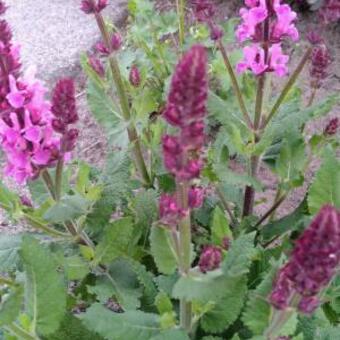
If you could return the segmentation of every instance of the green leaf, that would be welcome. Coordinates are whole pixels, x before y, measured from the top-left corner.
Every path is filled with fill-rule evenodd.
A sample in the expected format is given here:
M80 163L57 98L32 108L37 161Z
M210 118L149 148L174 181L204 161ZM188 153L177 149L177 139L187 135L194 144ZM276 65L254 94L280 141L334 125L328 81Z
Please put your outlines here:
M132 219L131 217L127 217L116 221L112 223L106 227L102 239L96 247L95 252L95 256L93 262L95 265L100 263L105 264L109 263L116 258L123 255L126 255L132 239L133 229L134 228Z
M153 280L154 277L152 273L148 271L144 265L138 262L131 259L128 259L129 262L133 271L134 271L140 284L144 286L144 294L146 298L146 302L147 304L152 305L156 297L157 293L157 289Z
M0 305L0 327L7 325L15 321L20 313L23 300L23 287L21 286L15 286L8 296L4 298L4 300Z
M168 295L164 292L161 292L157 295L155 303L158 311L160 315L167 313L169 313L173 311L173 306L171 301Z
M311 214L317 213L322 206L326 204L330 204L340 209L340 161L336 157L336 155L332 152L328 151L325 155L321 166L317 173L316 172L315 178L309 190L308 199L308 204Z
M255 231L253 233L242 235L233 242L231 247L227 254L227 255L221 266L222 269L225 274L232 277L239 276L248 273L251 262L257 253L256 249L254 247L254 243Z
M151 338L150 340L190 340L190 339L187 334L183 331L178 329L172 330L174 329L169 329L171 330L166 330L161 332L160 334L156 336Z
M11 211L13 211L18 204L19 204L19 200L18 196L5 187L1 180L0 182L0 207L2 207L6 210Z
M61 223L76 219L83 215L87 215L91 202L86 199L82 196L78 194L73 195L68 195L64 196L61 200L54 205L48 209L44 215L44 218L48 221L54 223Z
M103 127L110 142L113 144L119 143L119 145L123 145L127 146L128 140L126 129L126 124L123 120L118 110L118 105L114 103L109 94L109 90L102 86L100 86L93 81L89 80L87 90L87 96L88 104L90 108L93 115L99 124Z
M298 321L298 314L295 312L294 311L287 321L283 326L278 333L279 336L290 336L294 335L295 332L297 327Z
M99 334L108 340L120 340L127 339L149 340L160 333L159 315L149 314L139 311L128 311L124 313L114 313L107 309L102 304L95 303L83 314L80 317L87 328Z
M316 334L314 339L317 340L340 340L340 327L328 327L330 328L322 329L318 330Z
M265 330L268 326L270 321L271 313L271 307L267 300L268 296L272 289L273 285L273 281L275 277L279 265L280 264L276 263L261 283L257 286L255 290L250 291L248 299L245 310L243 314L242 319L243 323L251 330L254 335L262 335Z
M31 237L24 237L20 253L23 262L26 275L25 289L27 314L31 317L32 323L32 329L43 335L47 335L56 331L64 315L66 307L66 291L62 280L60 276L57 272L57 266L50 252Z
M12 235L0 234L0 272L8 272L14 270L18 262L19 258L18 251L20 248L22 239L21 235Z
M276 237L280 236L288 232L296 230L302 221L304 217L307 213L307 203L305 199L294 212L278 220L270 222L262 227L260 236L263 244L269 242Z
M76 255L75 256L69 257L64 258L64 259L63 263L65 272L67 279L71 281L76 280L82 280L89 272L90 271L89 266L82 258Z
M171 236L169 231L159 226L155 226L151 228L150 240L151 246L151 252L158 269L162 273L170 275L175 272L177 264L176 259L171 243L170 238Z
M242 276L231 281L230 279L230 284L226 287L225 294L216 304L213 309L209 311L205 314L201 320L201 325L203 329L207 332L218 333L222 331L230 326L235 322L239 315L243 306L247 291L247 280L246 276Z
M212 242L217 245L222 245L223 243L224 238L227 237L232 240L233 236L229 226L229 223L224 212L217 206L214 211L213 215L212 228Z
M172 296L178 299L185 299L188 301L199 301L203 303L213 302L217 302L224 296L226 292L233 283L233 278L229 278L225 276L218 270L209 272L205 274L200 273L196 270L192 270L189 275L180 277L173 289Z
M103 338L97 334L88 330L78 318L71 314L67 314L62 321L58 330L52 334L48 336L48 340L103 340Z

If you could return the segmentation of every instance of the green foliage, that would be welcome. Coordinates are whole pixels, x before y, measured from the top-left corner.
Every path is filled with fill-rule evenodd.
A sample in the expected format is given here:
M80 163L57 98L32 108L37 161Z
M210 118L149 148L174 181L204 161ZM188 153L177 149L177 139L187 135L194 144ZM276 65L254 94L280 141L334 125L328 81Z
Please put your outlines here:
M10 324L16 320L21 310L21 306L23 301L23 287L21 286L17 286L12 289L8 295L0 305L0 327L5 325L9 325Z
M22 239L21 235L12 235L0 234L0 272L9 272L16 268L19 259L18 252L21 246Z
M223 240L226 236L227 237L232 240L233 236L229 226L229 223L224 212L218 207L216 207L213 214L212 228L211 233L212 231L212 241L214 244L221 245L223 244Z
M111 262L118 257L128 254L128 250L131 242L134 228L132 219L130 217L126 217L118 220L110 224L105 228L102 239L96 247L95 252L93 263L97 265L100 263L107 264Z
M340 162L333 153L328 150L324 156L323 162L315 177L315 178L309 190L308 200L308 204L310 212L314 215L324 204L330 204L336 207L340 208Z
M89 330L94 331L100 335L105 339L110 340L136 339L145 340L149 340L154 336L158 335L161 331L159 321L159 317L155 314L149 314L138 311L128 311L122 314L113 313L102 305L95 303L82 315L80 316L84 324Z
M166 229L158 226L154 226L151 230L150 239L151 252L158 269L161 273L170 274L174 273L177 264L175 255L174 251L172 247L171 238L170 232Z
M31 329L43 335L47 335L52 333L57 330L65 312L66 302L66 291L61 277L57 272L56 264L48 250L38 243L38 241L30 237L24 237L20 253L23 262L26 275L25 286L25 308L31 320Z
M248 273L249 269L252 260L257 255L257 251L254 247L254 241L255 233L249 233L251 234L242 235L233 242L232 246L228 252L226 257L221 266L224 274L230 277L235 277Z
M204 315L201 321L201 326L206 332L217 333L221 332L225 329L232 325L232 323L236 321L242 309L247 292L247 280L245 276L241 276L232 280L229 280L230 284L226 287L223 297L217 302L213 308Z

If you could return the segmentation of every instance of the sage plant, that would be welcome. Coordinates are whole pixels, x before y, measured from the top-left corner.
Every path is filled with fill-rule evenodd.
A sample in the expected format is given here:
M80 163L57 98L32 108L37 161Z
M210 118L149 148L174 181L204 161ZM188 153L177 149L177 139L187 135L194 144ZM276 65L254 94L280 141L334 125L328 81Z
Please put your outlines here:
M203 165L201 153L205 139L204 128L204 118L206 114L207 88L207 55L204 46L196 45L191 48L182 58L176 67L173 77L166 107L163 114L166 121L177 129L178 133L174 135L164 135L162 143L164 163L167 170L175 177L176 191L174 195L163 194L160 199L160 215L162 223L166 224L175 231L174 236L178 231L179 245L179 271L181 275L187 275L191 266L191 224L190 213L192 209L200 207L203 201L203 190L193 184L193 180L198 179ZM189 332L191 328L191 303L182 299L180 306L180 314L181 326Z

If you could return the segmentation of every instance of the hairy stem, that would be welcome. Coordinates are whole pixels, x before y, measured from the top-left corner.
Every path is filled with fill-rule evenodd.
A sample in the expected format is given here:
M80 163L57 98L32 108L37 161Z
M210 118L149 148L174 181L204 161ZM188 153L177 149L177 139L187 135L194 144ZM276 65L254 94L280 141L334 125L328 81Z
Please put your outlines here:
M188 275L191 265L191 224L190 213L188 210L188 197L189 183L185 181L183 182L177 181L176 185L177 191L177 198L178 206L182 209L187 212L186 216L181 219L179 223L179 230L180 264L180 272L182 276ZM189 334L191 330L192 320L192 306L191 302L181 299L180 304L180 324L183 329Z
M253 124L248 113L243 97L243 95L238 83L237 79L227 53L225 49L221 40L221 38L218 42L218 46L221 53L227 70L230 78L234 93L236 95L239 105L241 111L248 127L252 129L253 128Z
M151 179L148 172L144 159L140 142L136 128L134 124L131 120L130 110L127 92L124 85L123 79L121 75L120 69L116 57L111 53L109 57L109 63L114 82L116 87L122 113L125 121L129 124L127 128L128 135L129 139L132 144L133 152L136 166L138 171L141 176L145 186L150 187L152 186ZM99 12L95 14L96 21L101 33L104 42L109 51L112 51L110 36L108 32L103 18Z
M237 221L233 214L231 209L221 189L216 186L215 189L218 196L225 211L227 212L232 223L232 224L236 225L237 223Z
M180 48L183 49L184 42L185 36L185 0L176 0L177 2L177 11L179 26L179 40Z
M7 331L20 339L25 340L37 340L41 339L36 335L33 335L28 332L16 324L15 323L11 323L13 324L7 325L4 327Z
M307 107L310 107L313 103L316 95L317 89L316 87L313 87L312 90L310 97L307 104Z
M41 171L42 178L49 193L53 200L57 199L56 198L54 184L52 179L47 169L45 169Z
M64 155L62 155L58 161L56 168L55 181L55 199L57 202L60 201L61 196L62 180L63 176L64 160Z
M268 124L274 116L285 99L301 73L309 59L313 48L309 48L305 53L300 62L287 82L284 88L279 97L275 103L264 123L264 127L268 125Z

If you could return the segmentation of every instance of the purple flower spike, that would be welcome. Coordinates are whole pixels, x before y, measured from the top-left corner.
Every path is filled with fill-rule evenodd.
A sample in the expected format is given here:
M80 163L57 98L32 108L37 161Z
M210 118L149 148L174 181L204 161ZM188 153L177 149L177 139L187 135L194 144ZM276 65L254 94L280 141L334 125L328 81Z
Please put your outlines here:
M108 4L108 0L82 0L80 9L86 14L93 14L101 12L102 10L106 8Z
M331 57L328 49L326 45L325 44L321 44L314 47L312 53L311 60L310 75L312 79L311 81L313 87L318 88L322 85L323 80L327 77L327 70L331 62Z
M189 195L188 199L189 207L193 209L195 208L199 208L202 206L204 198L204 189L203 189L199 187L192 187L189 191Z
M273 306L278 309L284 309L288 307L293 294L297 294L301 297L298 308L301 312L309 314L313 312L319 304L318 295L324 287L328 285L335 273L340 261L340 213L332 206L326 205L320 211L310 225L296 242L293 252L289 261L278 273L270 299Z
M218 247L210 245L205 247L204 248L199 259L199 263L198 265L201 272L204 273L219 268L220 264L222 260L222 250Z
M166 120L171 124L180 127L182 127L189 122L198 119L202 119L206 113L207 87L207 56L204 46L196 45L187 52L176 67L176 70L171 83L171 87L168 99L168 103L164 113Z
M72 124L78 122L78 115L76 107L75 93L75 89L74 80L67 78L58 81L55 87L53 92L52 107L52 113L66 125Z

